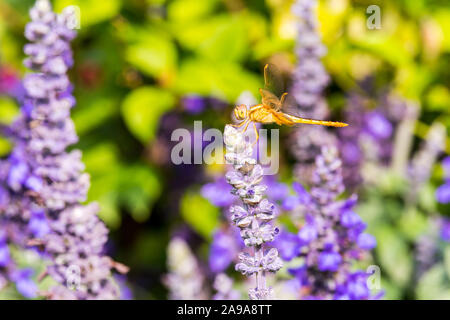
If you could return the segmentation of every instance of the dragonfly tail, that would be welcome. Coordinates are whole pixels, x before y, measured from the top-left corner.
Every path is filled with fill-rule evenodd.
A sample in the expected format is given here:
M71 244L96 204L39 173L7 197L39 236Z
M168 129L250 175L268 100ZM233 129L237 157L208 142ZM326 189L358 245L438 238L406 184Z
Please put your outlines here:
M310 124L326 126L339 127L345 127L349 125L347 124L342 122L326 121L310 119L308 119L297 117L290 115L289 114L289 118L294 122L300 124Z

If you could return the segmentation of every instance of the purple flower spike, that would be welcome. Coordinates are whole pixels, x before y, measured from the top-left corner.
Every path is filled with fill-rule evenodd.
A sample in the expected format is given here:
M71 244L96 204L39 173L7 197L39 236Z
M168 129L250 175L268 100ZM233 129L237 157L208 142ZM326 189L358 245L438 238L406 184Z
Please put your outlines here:
M278 255L277 249L267 247L267 243L272 242L280 231L270 223L275 217L275 206L266 199L262 198L267 187L260 184L263 179L263 171L261 166L256 164L256 160L252 158L253 148L251 142L246 141L242 132L227 124L225 128L224 137L226 148L226 161L234 166L226 175L226 180L233 187L231 193L238 196L243 204L230 207L231 220L240 230L240 234L246 247L253 247L252 255L245 252L239 254L239 263L235 265L236 270L247 276L256 275L256 287L249 290L249 297L253 300L263 300L272 298L272 289L267 286L265 276L266 272L276 273L282 266L282 262Z
M306 245L317 238L317 230L315 226L311 224L306 224L306 225L302 227L298 233L298 237L302 245Z
M119 291L112 279L111 271L112 267L126 272L127 268L115 262L103 254L103 247L107 240L108 231L97 215L98 207L94 204L81 205L86 199L89 186L89 176L85 173L80 150L65 151L78 140L73 122L70 117L70 110L75 103L69 78L66 73L73 63L70 42L75 36L75 32L69 28L74 13L65 8L61 14L53 13L49 0L37 0L30 12L31 21L26 25L25 36L31 42L23 48L27 57L23 64L34 72L26 74L23 82L25 91L20 118L11 125L12 135L15 145L8 162L0 162L0 190L5 190L2 196L9 202L6 206L0 205L0 222L2 227L9 230L7 241L0 242L0 261L7 263L11 281L15 281L18 290L26 297L36 297L36 289L28 271L13 272L16 268L10 257L5 242L11 242L24 247L36 242L44 248L44 255L51 260L45 273L54 279L58 285L52 287L44 294L51 299L114 299L119 297Z
M376 241L375 237L369 234L363 233L364 234L360 234L357 240L357 242L358 246L362 249L369 250L371 250L376 247Z
M37 286L33 280L31 278L33 271L32 269L25 269L18 271L13 275L13 277L14 281L15 279L17 291L21 294L26 298L33 298L37 297Z
M195 95L187 95L189 96L185 96L182 100L182 104L185 110L189 113L194 114L198 114L204 111L206 104L205 98Z
M324 252L319 255L318 265L318 269L321 271L330 271L334 272L337 271L342 260L341 256L337 253L333 252Z
M324 147L316 160L316 167L313 173L313 183L311 190L310 199L306 208L307 212L305 225L298 232L299 241L302 246L298 256L304 257L304 264L298 268L290 271L298 280L305 293L301 298L310 299L371 299L365 280L360 280L366 275L352 274L349 269L353 259L358 258L363 250L372 250L376 244L375 237L361 232L367 227L353 209L356 204L356 195L344 200L336 200L344 190L341 169L341 162L336 148Z

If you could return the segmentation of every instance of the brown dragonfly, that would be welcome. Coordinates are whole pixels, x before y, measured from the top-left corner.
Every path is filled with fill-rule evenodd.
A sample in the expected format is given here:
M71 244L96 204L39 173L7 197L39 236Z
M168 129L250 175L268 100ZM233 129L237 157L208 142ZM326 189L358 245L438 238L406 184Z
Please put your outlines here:
M255 123L269 124L274 123L280 125L292 126L296 124L311 124L336 127L346 127L348 124L341 122L326 121L302 118L282 111L285 105L287 93L285 92L279 97L266 88L268 88L274 84L271 80L271 75L274 71L273 66L269 72L269 64L265 64L264 71L265 89L260 88L259 91L262 97L261 103L253 106L249 108L245 105L236 106L234 110L234 114L237 120L242 122L237 125L232 125L235 127L240 127L244 126L243 131L244 133L246 131L250 123L252 123L256 134L256 142L258 141L259 137Z

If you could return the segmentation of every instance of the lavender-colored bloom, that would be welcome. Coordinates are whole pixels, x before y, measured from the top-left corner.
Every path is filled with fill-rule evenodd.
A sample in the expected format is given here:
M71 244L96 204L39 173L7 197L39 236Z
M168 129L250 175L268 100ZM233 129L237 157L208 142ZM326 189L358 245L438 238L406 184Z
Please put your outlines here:
M310 202L311 198L309 194L301 184L295 181L292 185L293 190L295 191L297 195L290 195L285 197L282 202L282 206L283 210L288 211L294 210L296 208L301 205L306 205Z
M391 137L393 130L393 125L381 112L377 111L373 111L366 114L367 131L376 138L383 139L387 139Z
M219 230L215 232L210 248L209 263L210 270L215 273L223 272L237 257L239 252L241 248L237 239L234 230L227 229L229 230Z
M448 218L442 218L440 235L443 240L447 242L450 242L450 219Z
M216 206L225 208L230 206L234 201L235 197L230 193L232 189L225 179L221 177L215 181L207 184L202 187L201 192L202 196L209 200L213 204Z
M186 242L179 237L176 237L171 240L167 249L167 261L169 273L163 278L163 282L169 290L169 298L173 300L201 300L208 299L209 294L205 287L205 280L199 269L199 265Z
M219 273L215 278L213 286L214 288L217 292L213 297L214 300L236 300L240 298L240 294L239 291L233 289L233 280L223 273Z
M412 203L416 202L417 194L424 185L430 178L432 168L435 163L438 156L443 150L445 146L446 130L443 124L437 122L433 123L428 132L426 138L418 152L414 156L411 162L408 172L408 179L411 185L410 191L408 195L408 200ZM441 195L441 200L445 200L445 191Z
M275 240L271 243L274 247L278 249L279 254L282 259L286 261L289 261L298 256L301 245L299 239L296 234L291 233L286 230L282 230Z
M288 186L285 184L277 181L274 175L268 175L266 176L265 176L263 181L267 188L267 189L271 191L267 194L268 199L275 202L284 200L288 194L289 190Z
M315 10L317 4L317 0L297 0L292 7L293 14L298 18L297 29L298 34L296 43L295 52L297 59L297 64L293 74L293 84L290 91L295 99L298 108L298 112L302 117L311 118L322 119L326 118L329 112L327 104L323 96L323 92L330 80L321 59L326 53L326 48L322 43L318 29L319 24ZM293 173L297 178L308 181L312 172L312 168L314 159L320 152L320 146L331 145L335 143L335 138L324 127L318 126L301 126L295 130L290 142L291 151L298 162Z
M357 244L359 248L366 250L371 250L376 247L376 241L375 237L369 234L363 233L364 234L360 234L357 239Z
M444 177L445 181L436 191L436 198L439 203L444 203L442 204L450 203L450 157L447 157L443 160L442 165L444 169Z
M372 249L376 243L375 238L368 234L363 233L366 227L359 216L352 210L356 202L355 196L345 200L337 201L338 196L344 191L341 162L338 156L337 149L324 147L321 154L316 160L316 168L313 175L313 185L310 192L311 199L308 205L305 225L299 230L298 237L302 245L299 256L304 257L304 264L298 268L289 270L299 281L306 293L305 298L312 299L370 299L369 291L365 282L363 273L351 273L350 268L354 258L358 258L363 251Z
M325 251L321 253L320 253L318 257L318 269L321 271L329 271L333 272L337 271L342 261L342 258L339 253L330 251Z
M0 95L5 94L11 97L14 97L17 101L21 101L23 97L24 91L23 86L17 74L13 70L6 67L0 67Z
M317 238L318 233L317 231L317 227L312 223L307 223L299 230L298 235L299 240L302 245L306 245Z
M204 111L206 104L205 98L202 97L197 95L188 95L182 98L182 103L184 110L191 114L198 114Z
M113 299L119 296L117 288L111 279L111 268L115 267L125 272L126 267L114 262L110 258L103 255L103 247L107 239L107 229L97 216L98 207L94 204L79 205L85 201L89 184L89 176L83 172L85 166L81 161L81 152L77 150L66 152L67 148L78 140L70 114L70 109L74 106L75 100L71 93L73 89L65 72L73 65L70 42L75 36L75 32L68 27L72 12L65 10L59 15L52 12L49 0L38 0L30 11L31 21L26 25L25 35L30 42L23 48L28 57L23 64L35 72L27 74L23 80L25 91L21 117L10 127L14 135L15 147L9 160L7 174L0 170L0 176L6 175L6 185L2 187L9 190L10 205L5 208L0 208L4 220L2 224L23 232L22 242L11 241L20 245L35 243L43 246L45 253L51 260L46 273L60 284L48 290L47 297L53 299ZM25 281L22 287L25 293L31 285ZM12 236L16 236L16 232L8 232Z
M36 210L31 213L30 219L28 223L28 227L32 234L37 238L41 238L50 232L50 229L44 210Z
M0 267L5 267L10 263L11 259L9 248L6 242L6 236L1 234L0 232Z
M17 271L13 274L12 278L16 283L16 287L18 292L26 298L33 298L37 297L37 287L35 283L31 278L33 274L33 270L31 269L22 269L24 270Z
M225 128L224 137L227 152L225 157L228 163L233 164L233 169L226 174L226 180L233 187L232 193L241 199L243 204L232 206L230 210L232 222L241 230L240 234L246 246L254 248L252 255L243 251L239 256L240 261L236 266L236 270L247 276L256 275L256 287L249 290L249 298L255 300L272 299L272 289L267 287L265 275L268 272L276 272L282 267L282 263L275 248L267 248L266 243L273 241L279 230L270 223L274 218L275 206L266 199L263 199L266 187L260 184L263 179L263 168L252 158L253 150L252 143L245 140L243 133L228 124Z
M299 19L297 27L298 29L298 37L295 52L298 59L298 63L294 73L294 82L292 92L297 101L298 105L302 106L303 111L308 112L304 115L309 117L316 115L325 116L320 111L319 105L322 101L322 92L329 82L329 77L320 59L326 54L326 47L322 44L318 30L318 21L315 14L315 9L317 4L315 0L297 0L292 8L293 14Z

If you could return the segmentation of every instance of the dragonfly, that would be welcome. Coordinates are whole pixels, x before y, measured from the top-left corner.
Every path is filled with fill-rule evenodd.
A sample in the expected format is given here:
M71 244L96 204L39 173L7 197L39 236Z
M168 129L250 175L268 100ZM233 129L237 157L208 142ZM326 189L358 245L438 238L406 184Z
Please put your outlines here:
M264 68L264 75L265 89L260 88L259 91L262 98L260 104L253 105L249 108L243 104L236 106L233 111L236 118L240 123L233 126L238 128L244 126L242 133L246 131L250 123L252 122L256 137L255 143L258 141L259 137L255 123L269 124L274 123L281 125L292 126L296 124L310 124L337 127L346 127L348 124L340 122L317 120L298 117L284 111L286 103L287 92L283 93L280 98L270 90L268 88L274 85L270 75L275 71L272 66L269 70L269 64L266 64Z

